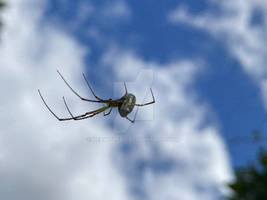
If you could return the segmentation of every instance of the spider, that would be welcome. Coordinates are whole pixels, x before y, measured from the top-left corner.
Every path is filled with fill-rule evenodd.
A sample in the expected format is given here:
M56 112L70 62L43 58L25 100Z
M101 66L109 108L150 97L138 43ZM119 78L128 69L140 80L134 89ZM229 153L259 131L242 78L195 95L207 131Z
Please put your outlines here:
M104 116L106 116L110 114L113 108L118 108L119 113L121 117L125 118L131 122L134 123L136 118L136 115L138 110L135 112L134 119L130 119L127 115L132 112L134 106L144 106L155 103L155 99L151 87L150 90L153 100L150 102L142 104L136 104L136 98L133 94L129 93L128 94L127 88L125 83L124 81L125 93L121 98L113 100L111 98L107 100L98 97L94 92L83 72L83 77L87 85L94 96L97 100L92 100L85 98L81 96L70 86L61 73L57 70L57 72L62 79L71 91L78 97L83 101L98 103L104 103L107 105L103 107L96 110L90 111L80 115L76 116L73 115L68 106L64 97L63 95L63 100L67 110L71 117L67 118L61 118L59 117L53 112L44 99L39 89L38 88L38 92L43 102L46 107L54 117L60 121L73 120L81 120L89 118L94 116L103 112ZM106 113L104 112L108 109L110 110Z

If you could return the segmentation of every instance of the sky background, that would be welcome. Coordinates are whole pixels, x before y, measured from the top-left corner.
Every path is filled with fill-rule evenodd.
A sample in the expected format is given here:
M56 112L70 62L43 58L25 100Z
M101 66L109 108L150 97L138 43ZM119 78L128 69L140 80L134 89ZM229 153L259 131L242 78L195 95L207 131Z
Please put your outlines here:
M78 0L74 1L52 0L39 1L31 0L8 0L8 6L2 14L3 24L0 47L0 88L2 93L0 103L0 199L26 199L64 199L68 200L77 199L117 199L131 200L148 199L158 200L165 199L201 200L218 199L230 194L226 184L234 179L233 169L256 162L256 154L260 146L266 146L267 121L266 117L267 101L267 68L265 64L267 60L266 40L267 26L267 2L262 0L232 1L201 0L197 1L147 0L138 2L122 0ZM57 74L56 70L60 71L75 90L85 97L93 99L82 77L83 71L99 97L106 98L120 98L124 93L123 81L127 84L128 91L136 95L138 104L151 101L149 87L153 89L156 103L139 109L135 125L121 117L114 108L111 115L105 117L101 114L87 120L60 122L55 119L43 105L37 91L39 88L47 102L59 116L69 117L61 97L64 95L73 113L78 115L104 105L83 102L71 92ZM262 139L254 143L252 132L260 131Z

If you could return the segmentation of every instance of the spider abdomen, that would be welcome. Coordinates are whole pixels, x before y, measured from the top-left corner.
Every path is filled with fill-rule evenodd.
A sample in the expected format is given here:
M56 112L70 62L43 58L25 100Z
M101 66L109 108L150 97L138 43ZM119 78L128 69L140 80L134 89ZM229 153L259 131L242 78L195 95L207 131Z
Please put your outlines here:
M119 115L120 113L121 117L125 117L132 111L134 107L136 102L136 97L132 94L128 93L123 97L123 101L121 105L120 105L118 109L119 111Z

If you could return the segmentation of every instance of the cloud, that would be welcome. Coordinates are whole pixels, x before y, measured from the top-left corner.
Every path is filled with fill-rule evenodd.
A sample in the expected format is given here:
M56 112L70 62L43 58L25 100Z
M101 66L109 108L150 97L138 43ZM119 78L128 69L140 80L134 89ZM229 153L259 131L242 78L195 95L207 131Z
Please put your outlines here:
M117 1L113 1L111 5L109 4L105 7L104 12L104 16L107 18L118 18L122 19L129 18L131 14L130 8L128 6L125 2L126 1L120 0L115 0Z
M267 21L267 5L265 1L256 0L240 1L242 0L234 1L227 0L225 1L209 1L210 5L219 8L219 12L215 13L210 11L209 10L200 15L193 15L188 12L185 6L181 6L170 12L168 18L171 23L182 24L187 24L199 29L206 31L219 40L223 41L230 52L240 63L243 70L248 73L253 80L258 84L261 89L264 98L265 106L267 109L266 87L264 86L267 78L267 71L266 64L267 60L266 56L267 52L266 47L267 43L266 39Z
M44 5L31 1L21 1L13 0L9 2L9 7L4 16L5 28L2 33L3 38L1 46L0 65L0 81L2 96L0 102L1 119L0 134L0 182L1 188L0 199L129 199L125 185L125 180L113 165L110 155L114 150L114 143L108 143L100 144L87 142L86 138L93 134L96 134L103 137L110 134L110 129L97 119L90 120L77 123L73 122L59 123L45 108L37 92L38 87L53 110L61 116L68 116L61 98L65 94L73 112L80 113L96 108L96 105L90 105L83 103L70 92L56 73L57 68L62 72L75 89L79 89L80 93L87 95L88 93L81 75L85 68L84 57L87 51L71 37L52 24L41 24L42 10Z
M80 76L85 69L84 60L88 50L67 33L60 30L58 24L48 23L41 23L43 10L46 5L32 0L23 1L11 0L7 11L4 16L6 26L3 33L3 41L0 47L0 82L2 94L0 104L1 119L0 134L0 199L7 199L138 199L138 195L144 196L148 199L160 199L172 197L176 199L213 199L225 192L225 183L232 178L228 156L215 122L207 124L205 119L212 114L208 106L199 102L197 94L192 85L194 80L204 69L202 61L177 60L163 65L153 61L145 61L130 51L113 47L103 55L102 66L110 66L115 80L122 81L126 80L129 92L133 92L140 103L152 100L148 88L152 86L156 99L156 104L139 109L137 124L132 125L125 119L120 118L120 122L110 125L104 122L113 118L103 119L101 115L89 120L60 123L46 110L36 90L40 88L44 97L53 110L61 116L68 116L61 98L64 94L74 113L80 113L97 108L96 105L81 102L66 86L56 73L56 69L60 70L71 85L83 95L87 97L88 89ZM119 132L120 127L124 127L127 131ZM118 135L123 140L117 141ZM139 138L139 141L132 141Z

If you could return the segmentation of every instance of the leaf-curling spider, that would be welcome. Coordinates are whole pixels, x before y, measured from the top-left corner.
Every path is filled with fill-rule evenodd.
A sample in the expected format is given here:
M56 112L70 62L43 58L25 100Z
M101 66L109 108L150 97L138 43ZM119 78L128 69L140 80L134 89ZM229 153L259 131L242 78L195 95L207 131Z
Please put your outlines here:
M142 104L136 104L136 98L133 94L129 93L128 94L127 88L125 83L124 81L125 93L121 98L113 100L111 98L107 100L102 99L97 96L94 92L83 72L83 77L86 83L93 95L97 100L92 100L85 98L81 96L70 86L61 73L57 70L58 73L62 79L71 91L78 97L83 101L99 103L103 103L107 104L107 105L103 107L96 110L90 111L80 115L76 116L73 115L68 106L64 97L63 95L63 100L67 110L71 117L67 118L61 118L59 117L53 112L44 99L39 89L38 88L38 92L43 102L46 107L54 117L60 121L73 120L81 120L92 117L98 114L103 112L105 117L111 113L111 112L113 108L118 108L118 109L120 116L125 118L134 124L138 110L135 112L134 119L130 119L127 115L133 111L135 105L136 106L144 106L155 103L155 99L151 87L150 90L153 100L150 102ZM108 109L110 109L107 114L104 112Z

